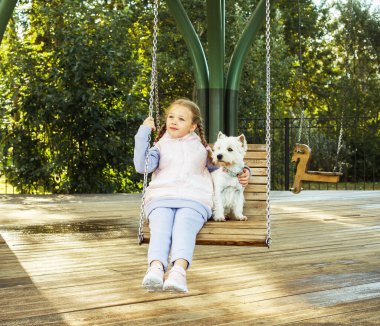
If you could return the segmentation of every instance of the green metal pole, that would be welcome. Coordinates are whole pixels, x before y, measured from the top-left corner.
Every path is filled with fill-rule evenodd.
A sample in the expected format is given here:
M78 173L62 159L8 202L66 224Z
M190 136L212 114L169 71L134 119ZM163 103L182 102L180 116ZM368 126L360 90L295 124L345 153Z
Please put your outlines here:
M207 0L207 11L208 33L208 52L209 74L209 119L208 123L209 131L208 138L211 143L215 142L217 137L218 131L223 130L224 132L224 70L225 48L225 23L224 18L225 4L225 0Z
M166 0L167 5L175 20L178 28L184 38L188 48L194 65L198 96L198 103L201 108L210 142L214 142L218 131L222 130L231 135L236 135L238 122L238 94L244 60L253 41L265 20L265 0L260 0L244 30L236 46L230 61L229 68L225 83L224 78L225 36L225 0L207 0L207 7L209 58L210 75L209 75L207 63L201 43L180 1L181 0Z
M0 0L0 45L7 25L10 18L17 3L17 0Z
M166 0L168 8L175 20L177 27L183 36L188 48L194 66L198 97L198 104L202 112L202 115L205 122L206 131L207 133L208 109L209 108L208 101L208 89L209 85L208 80L209 73L205 54L203 48L194 28L183 7L180 0Z
M266 11L265 0L261 0L256 7L239 40L232 55L227 75L226 86L226 112L225 117L227 134L236 136L238 123L238 94L240 83L242 70L245 58L251 45L259 30L265 21Z

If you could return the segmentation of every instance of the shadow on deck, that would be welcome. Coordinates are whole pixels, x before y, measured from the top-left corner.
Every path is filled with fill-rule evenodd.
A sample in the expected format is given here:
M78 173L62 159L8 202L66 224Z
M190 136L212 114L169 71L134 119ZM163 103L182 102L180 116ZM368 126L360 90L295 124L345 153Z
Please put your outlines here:
M139 196L122 194L110 195L0 196L0 307L0 325L7 325L143 325L178 324L199 325L224 324L281 324L293 322L304 324L379 324L380 286L380 192L352 191L306 191L297 196L284 192L272 192L272 237L274 241L270 249L253 247L197 246L192 267L188 272L189 294L147 293L139 287L146 268L147 245L137 246L137 231L139 211Z

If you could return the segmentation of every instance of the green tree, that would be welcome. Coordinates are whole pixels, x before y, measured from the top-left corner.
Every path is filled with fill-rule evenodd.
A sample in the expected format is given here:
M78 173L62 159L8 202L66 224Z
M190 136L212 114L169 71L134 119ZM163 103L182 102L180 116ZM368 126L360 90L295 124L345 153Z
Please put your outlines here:
M379 62L380 32L380 20L379 11L372 12L369 5L365 1L351 0L347 2L340 1L335 5L339 13L332 24L334 28L334 48L337 54L335 64L341 73L335 84L337 85L335 106L344 111L344 115L350 119L344 119L344 124L350 126L345 131L346 146L349 157L356 160L357 164L365 166L375 175L380 175L380 170L376 163L380 158L378 147L380 140L380 134L378 117L379 113L380 99L378 95L380 91L380 80L379 76L380 68ZM348 173L350 177L355 178L366 179L364 170L355 171L355 166L349 166ZM363 122L361 117L369 117L364 120L369 127L364 129L360 126Z
M118 0L98 1L55 0L47 2L40 0L20 0L0 49L0 112L8 123L1 130L3 156L13 155L13 163L3 160L9 180L24 192L33 192L42 187L51 192L97 192L138 191L141 187L141 177L136 174L133 167L133 137L140 123L147 116L150 81L153 13L151 1L130 1ZM273 6L271 22L272 118L299 117L303 108L307 117L324 118L339 117L343 108L346 116L377 115L379 106L379 13L370 11L361 1L338 2L330 6L323 4L317 8L312 0L300 0L300 8L293 2L280 0ZM159 92L162 116L165 107L175 98L185 96L196 100L196 88L192 64L186 45L167 9L165 1L160 1L159 17L158 56ZM251 48L243 70L240 91L240 131L246 132L249 140L262 142L264 138L265 100L265 41L263 28ZM226 1L226 70L234 47L258 1ZM206 4L203 0L182 2L208 55ZM355 132L345 131L345 152L358 153L356 139L367 139L359 149L372 155L380 134L375 121L368 136L352 127ZM318 139L323 139L325 157L336 151L336 139L325 130L309 134L312 147ZM274 128L273 135L279 146L274 145L272 161L282 160L282 130ZM314 156L317 166L322 166L328 161ZM299 56L301 46L303 68L301 76ZM334 10L339 15L329 15ZM299 26L301 30L300 41L298 35ZM300 9L301 25L298 15Z
M77 192L110 192L136 189L136 182L130 179L134 176L132 165L133 139L128 128L135 129L138 121L136 112L143 106L140 95L140 105L135 99L141 90L138 67L133 59L139 52L128 46L128 37L136 31L131 29L133 12L114 9L99 2L73 1L52 1L48 3L35 0L27 11L20 13L18 28L25 27L22 34L14 33L5 40L8 52L2 51L3 84L9 89L8 98L13 97L13 101L7 107L12 127L7 139L9 146L13 151L14 165L8 172L8 177L13 184L29 185L28 189L37 188L43 183L48 191ZM43 171L37 173L37 166ZM27 177L23 177L22 169Z

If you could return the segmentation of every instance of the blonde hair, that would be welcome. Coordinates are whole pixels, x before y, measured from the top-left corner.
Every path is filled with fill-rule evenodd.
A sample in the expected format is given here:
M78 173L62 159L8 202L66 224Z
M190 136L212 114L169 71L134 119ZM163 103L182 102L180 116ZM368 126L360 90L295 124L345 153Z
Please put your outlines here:
M183 106L187 108L191 111L192 115L192 123L197 125L196 131L200 138L202 143L206 149L210 148L206 140L201 113L201 112L197 104L188 99L182 98L174 101L169 106L165 111L165 120L172 107L175 105L179 105ZM155 140L157 143L166 132L166 120L157 133Z

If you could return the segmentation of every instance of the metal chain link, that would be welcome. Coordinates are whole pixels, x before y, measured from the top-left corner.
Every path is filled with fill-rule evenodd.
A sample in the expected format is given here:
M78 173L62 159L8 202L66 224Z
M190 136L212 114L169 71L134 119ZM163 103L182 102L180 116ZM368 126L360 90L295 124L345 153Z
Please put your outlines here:
M333 172L336 172L338 168L338 164L339 166L339 170L338 172L342 173L343 167L343 166L339 161L339 156L341 149L343 145L342 143L343 133L343 127L344 113L343 109L342 109L340 125L340 129L338 141L336 156L336 161L335 165L333 169Z
M157 115L158 107L158 85L157 62L157 45L158 23L158 0L154 0L153 12L154 16L153 27L153 37L152 60L152 65L150 89L149 110L149 116L152 117L154 109L155 109Z
M155 87L154 85L155 91L155 114L156 130L160 130L161 128L160 114L159 101L158 83L158 73L156 70Z
M301 9L300 2L299 0L297 1L298 5L298 34L299 56L299 62L300 66L299 71L300 95L300 102L301 114L299 130L298 137L298 143L301 143L304 124L305 119L304 118L304 110L305 110L303 94L303 61L302 57L301 36Z
M149 117L153 117L154 107L156 110L156 116L158 116L159 107L158 106L158 94L157 71L157 45L158 23L158 0L154 0L153 13L154 13L153 34L152 64L151 79L150 87L149 110ZM138 235L138 242L140 246L144 239L143 227L146 219L145 212L145 202L146 190L148 182L148 169L150 161L149 152L149 148L151 140L151 136L149 133L148 140L148 145L145 154L145 166L144 171L143 190L140 211L140 217Z
M298 134L298 139L297 143L299 143L300 144L302 139L302 135L305 118L304 120L304 111L302 107L301 109L301 113L299 129Z
M271 175L271 125L270 127L271 119L271 99L270 95L271 91L271 87L270 52L271 49L270 44L270 0L266 0L266 154L267 174L266 205L267 203L266 212L267 229L266 242L268 249L271 243L271 232L270 209L270 197Z
M158 83L157 60L157 43L158 23L158 0L155 0L153 11L154 11L154 19L153 40L152 63L152 76L150 96L152 103L154 97L154 103L156 119L156 127L158 131L160 128L160 119L159 108ZM153 102L151 105L153 106Z

